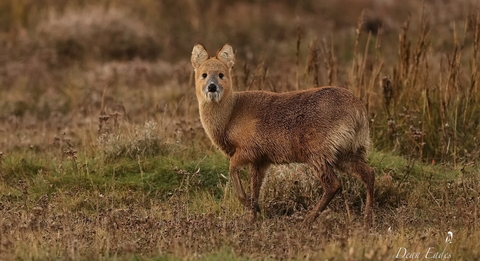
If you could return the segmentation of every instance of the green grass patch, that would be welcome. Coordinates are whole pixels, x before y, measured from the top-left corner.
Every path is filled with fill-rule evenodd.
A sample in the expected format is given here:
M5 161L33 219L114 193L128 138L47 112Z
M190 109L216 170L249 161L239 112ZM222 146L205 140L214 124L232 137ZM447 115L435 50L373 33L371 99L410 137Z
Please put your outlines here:
M49 161L39 155L33 153L19 154L11 154L4 157L0 166L1 180L5 185L17 193L31 193L39 197L45 194L50 194L56 191L70 191L74 193L85 191L96 190L100 193L106 193L117 189L134 191L167 199L178 190L191 192L199 190L208 191L218 198L223 194L217 185L227 181L219 174L228 175L228 159L217 152L210 152L201 158L180 159L173 155L168 155L133 159L128 157L121 157L107 163L100 158L91 158L74 160L66 158Z
M399 155L380 151L374 151L369 156L369 164L377 170L377 175L381 175L384 174L392 176L395 180L414 181L419 181L423 179L443 180L454 179L459 176L459 172L444 165L427 164L417 159L408 159Z

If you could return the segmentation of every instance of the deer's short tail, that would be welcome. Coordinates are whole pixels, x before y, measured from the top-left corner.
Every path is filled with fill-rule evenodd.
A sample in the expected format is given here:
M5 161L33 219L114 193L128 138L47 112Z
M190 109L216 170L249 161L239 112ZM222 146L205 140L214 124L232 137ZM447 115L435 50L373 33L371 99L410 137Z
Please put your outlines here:
M326 159L330 164L335 165L345 157L352 157L365 159L370 146L369 126L367 114L363 111L359 111L355 115L351 115L349 119L343 122L330 132L326 139L325 154Z

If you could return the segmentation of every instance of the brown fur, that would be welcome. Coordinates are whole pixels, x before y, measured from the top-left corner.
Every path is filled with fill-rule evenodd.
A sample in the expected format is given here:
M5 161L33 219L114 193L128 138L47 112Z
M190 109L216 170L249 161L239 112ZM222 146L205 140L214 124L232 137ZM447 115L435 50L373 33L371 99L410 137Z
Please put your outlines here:
M214 144L230 157L230 175L236 193L242 204L252 209L254 217L259 210L258 199L263 179L270 164L299 163L307 163L314 169L324 188L324 193L321 199L305 220L307 224L313 221L325 208L342 185L335 174L334 169L350 174L363 182L367 189L367 195L365 213L365 226L369 227L372 221L372 211L374 184L374 171L366 164L366 153L370 142L368 122L366 111L360 100L344 88L332 87L325 87L285 93L276 93L260 91L233 92L230 70L236 61L231 45L224 45L217 53L215 57L209 58L208 53L202 45L197 45L193 48L191 61L195 71L196 92L202 124L207 134ZM252 194L251 198L245 194L239 178L239 168L249 164Z

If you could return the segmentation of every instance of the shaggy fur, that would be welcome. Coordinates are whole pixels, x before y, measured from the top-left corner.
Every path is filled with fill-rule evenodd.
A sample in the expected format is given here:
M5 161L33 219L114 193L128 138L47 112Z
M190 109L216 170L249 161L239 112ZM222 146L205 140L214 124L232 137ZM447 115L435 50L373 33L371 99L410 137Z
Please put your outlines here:
M206 133L215 145L230 157L230 175L237 196L243 205L252 209L254 218L259 210L258 199L260 190L265 173L270 164L299 163L307 163L314 169L324 188L324 195L305 220L307 224L313 221L325 208L342 185L335 174L334 169L350 174L363 182L367 189L365 213L365 226L369 227L372 221L372 211L374 184L374 171L366 164L366 153L370 144L368 121L366 111L360 100L345 88L325 87L285 93L276 93L260 91L234 92L232 88L231 69L236 61L231 45L224 45L217 53L215 57L209 58L208 53L202 45L197 45L193 48L191 61L195 71L195 83L201 121ZM246 196L239 178L239 168L250 164L250 174L252 197Z

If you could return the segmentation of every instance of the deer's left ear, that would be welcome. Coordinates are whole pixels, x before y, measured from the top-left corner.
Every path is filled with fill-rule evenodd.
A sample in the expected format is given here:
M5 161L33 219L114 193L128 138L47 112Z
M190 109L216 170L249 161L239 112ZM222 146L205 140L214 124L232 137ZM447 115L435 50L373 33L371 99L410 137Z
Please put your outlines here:
M192 51L191 62L193 67L196 69L204 62L208 59L208 53L203 45L199 44L198 44L196 45L195 45Z
M216 58L226 64L229 69L231 69L233 66L235 62L235 54L234 54L232 46L228 45L230 44L226 44L220 49L219 49L216 55Z

